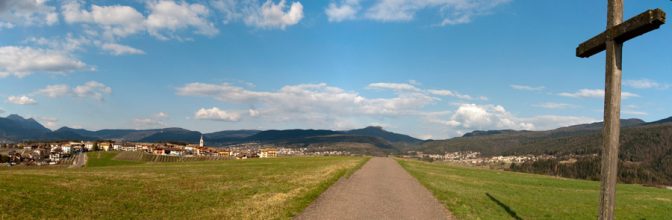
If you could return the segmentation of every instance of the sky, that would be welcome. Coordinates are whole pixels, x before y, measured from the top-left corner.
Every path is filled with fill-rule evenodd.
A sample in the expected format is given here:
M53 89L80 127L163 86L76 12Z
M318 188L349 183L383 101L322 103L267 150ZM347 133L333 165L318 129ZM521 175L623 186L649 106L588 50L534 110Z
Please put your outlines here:
M374 126L424 139L450 138L475 130L512 129L543 130L602 120L605 57L603 52L590 58L577 58L574 51L578 44L602 32L606 27L606 1L442 0L98 0L1 0L0 5L0 116L15 114L34 118L52 130L65 126L92 130L122 128L140 129L177 127L204 132L243 129L331 129L342 130ZM652 121L672 116L672 29L667 25L625 43L623 51L623 87L622 118L637 118ZM671 1L625 1L625 19L654 8L672 11Z

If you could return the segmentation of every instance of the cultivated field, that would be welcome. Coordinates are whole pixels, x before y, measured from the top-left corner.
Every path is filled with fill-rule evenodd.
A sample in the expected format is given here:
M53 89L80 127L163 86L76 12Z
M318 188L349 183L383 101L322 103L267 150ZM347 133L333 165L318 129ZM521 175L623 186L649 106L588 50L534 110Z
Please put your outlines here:
M447 206L452 213L461 219L595 219L597 215L599 188L599 182L559 178L547 176L462 167L444 164L405 160L399 160L400 164L414 176L424 185L443 203ZM669 219L672 214L672 190L654 188L637 185L624 185L617 186L617 195L616 218L621 219Z
M171 163L147 163L136 161L113 161L114 154L106 153L90 153L88 167L79 169L21 169L17 170L5 169L0 170L0 219L50 218L65 219L88 219L93 218L114 219L287 219L297 214L340 177L352 172L367 159L362 157L317 157L214 161Z

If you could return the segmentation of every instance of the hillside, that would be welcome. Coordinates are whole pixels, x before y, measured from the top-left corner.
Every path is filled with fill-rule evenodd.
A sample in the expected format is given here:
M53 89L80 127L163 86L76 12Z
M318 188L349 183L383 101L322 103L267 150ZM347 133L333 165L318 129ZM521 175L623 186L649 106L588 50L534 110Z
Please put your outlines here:
M395 143L395 142L412 143L418 143L422 141L422 140L417 139L407 135L399 134L391 132L385 130L381 127L377 126L369 126L369 127L347 131L344 133L355 135L364 136L377 137L384 140Z
M602 143L601 131L593 125L583 125L556 129L549 131L530 131L455 138L450 140L432 141L423 143L419 150L428 153L438 153L460 151L480 151L484 156L498 155L549 154L561 158L571 155L583 155L600 154ZM619 156L621 163L619 174L619 181L631 183L658 184L672 185L672 123L652 124L638 123L637 125L627 124L622 128ZM557 175L575 178L588 179L595 179L599 177L599 157L588 157L580 159L577 163L561 165L560 160L543 161L512 168L521 171Z

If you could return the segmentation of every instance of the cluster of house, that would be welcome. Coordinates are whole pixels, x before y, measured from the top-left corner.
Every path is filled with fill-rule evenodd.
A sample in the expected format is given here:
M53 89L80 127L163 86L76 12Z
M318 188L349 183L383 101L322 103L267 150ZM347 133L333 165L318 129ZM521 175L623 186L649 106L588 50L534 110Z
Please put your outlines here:
M426 154L422 152L418 151L410 151L406 153L406 157L419 158L424 158L434 160L453 162L466 164L479 165L495 164L504 163L508 164L515 163L523 163L529 161L535 161L543 159L552 159L556 157L550 155L523 155L501 156L492 156L488 157L482 156L480 152L466 151L455 152L451 152L443 154Z
M283 156L324 155L347 155L348 153L339 151L317 152L311 151L306 148L295 148L279 147L271 144L247 143L234 145L218 148L205 146L202 137L199 144L151 143L127 142L103 141L80 141L58 142L27 143L13 144L3 144L0 148L0 155L5 155L0 158L0 164L11 165L23 164L36 165L52 165L57 164L70 163L74 156L83 152L96 151L137 151L155 155L173 156L182 157L227 157L239 159L258 158L269 158Z

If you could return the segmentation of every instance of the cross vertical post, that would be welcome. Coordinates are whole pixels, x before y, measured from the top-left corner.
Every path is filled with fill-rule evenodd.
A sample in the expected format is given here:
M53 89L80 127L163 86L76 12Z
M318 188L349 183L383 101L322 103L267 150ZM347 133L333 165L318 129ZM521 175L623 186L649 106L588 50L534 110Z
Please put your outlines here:
M623 0L608 0L607 27L606 31L580 44L576 50L576 56L584 58L589 57L602 51L606 50L605 96L604 105L603 145L601 159L601 178L599 220L614 220L615 193L617 180L618 157L620 130L620 113L622 69L622 51L623 43L638 36L658 28L665 23L665 12L660 9L648 10L628 20L623 23Z
M604 103L604 115L603 144L601 166L601 178L600 201L599 220L609 220L614 218L615 194L615 190L617 179L617 171L620 129L621 80L622 78L622 43L615 40L613 36L608 36L612 33L607 32L606 51L605 97ZM608 9L607 30L623 22L623 0L608 0Z

